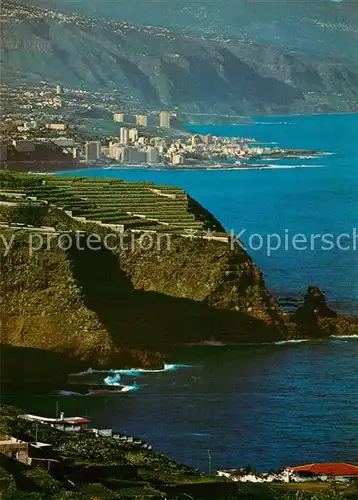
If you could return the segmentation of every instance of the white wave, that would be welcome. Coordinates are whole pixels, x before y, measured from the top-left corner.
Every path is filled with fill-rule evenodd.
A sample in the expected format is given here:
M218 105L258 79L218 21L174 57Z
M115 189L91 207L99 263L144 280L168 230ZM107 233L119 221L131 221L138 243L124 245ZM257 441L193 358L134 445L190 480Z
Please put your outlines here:
M257 125L275 125L290 125L293 123L291 122L282 121L272 122L263 122L265 121L259 122L258 121L254 123Z
M116 374L112 376L107 376L104 380L104 384L108 386L120 386L121 376L118 372L117 374Z
M185 364L180 363L176 364L171 364L165 363L164 368L160 369L144 369L140 368L122 369L93 370L93 369L89 367L87 371L71 374L69 376L84 376L93 374L97 373L112 374L121 376L122 375L133 376L137 376L141 374L162 373L174 371L184 368L189 368L193 366Z
M295 158L302 159L315 159L319 156L321 155L316 154L318 155L304 155L296 156L297 157ZM295 157L295 156L293 156L291 157Z
M354 339L358 339L358 334L353 334L351 335L332 335L331 338L334 339L347 339L349 340Z
M279 345L294 344L304 343L309 341L309 339L291 339L293 340L280 341L274 342L275 345Z
M269 165L266 166L261 168L281 169L286 169L305 168L320 168L325 167L325 165L321 165L315 164L316 165L309 164L289 165L267 164Z
M137 376L142 374L161 373L169 372L184 368L190 368L191 366L192 365L182 364L164 364L164 368L162 369L146 370L148 369L138 369L134 368L127 370L124 369L120 370L115 370L115 374L116 373L123 375L132 376Z
M130 392L135 391L140 389L140 386L138 385L134 385L130 386L123 386L121 392Z
M251 145L251 143L257 145L265 145L267 144L276 145L279 143L275 141L260 142L253 140L255 141L248 141Z
M86 394L88 396L97 396L111 394L116 394L126 392L130 392L138 390L141 386L132 385L134 386L122 386L117 390L106 390L105 388L91 391Z

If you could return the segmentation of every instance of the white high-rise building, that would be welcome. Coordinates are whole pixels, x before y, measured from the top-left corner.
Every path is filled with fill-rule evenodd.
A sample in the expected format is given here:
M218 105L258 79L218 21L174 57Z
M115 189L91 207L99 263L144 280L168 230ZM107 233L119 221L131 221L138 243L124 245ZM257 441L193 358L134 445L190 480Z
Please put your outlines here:
M136 123L137 125L146 127L148 123L148 117L145 115L136 115Z
M125 115L122 113L115 113L113 116L113 121L116 122L124 122L125 120Z
M123 151L125 148L118 143L110 143L109 148L108 156L118 161L123 161Z
M160 123L160 127L165 128L170 128L171 126L170 122L171 116L170 112L168 111L161 111L159 115Z
M146 162L150 164L154 164L159 162L159 152L157 148L153 147L148 147L146 154Z
M137 144L143 145L147 144L148 140L146 137L142 136L140 137L139 137L137 142L139 143Z
M129 140L133 142L133 143L137 141L139 136L138 131L136 128L131 128L128 133L129 135Z
M100 155L100 148L101 146L99 141L90 141L85 143L85 161L88 162L96 161L99 159Z
M202 142L201 137L197 134L196 134L191 137L191 142L192 146L195 146L201 143Z
M204 143L204 144L209 145L213 143L214 142L213 140L213 136L209 134L207 135L202 135L201 138Z
M120 143L126 145L129 143L129 132L128 128L124 127L121 127L120 130Z
M172 155L172 164L174 165L183 164L184 162L184 158L180 153L176 153Z
M81 152L80 152L79 148L75 147L72 149L73 159L78 160L79 160L81 156Z
M108 153L108 157L111 158L116 158L116 153L117 149L119 146L119 144L117 143L110 142L109 144Z
M56 95L59 96L63 93L62 87L59 85L57 85L56 88Z

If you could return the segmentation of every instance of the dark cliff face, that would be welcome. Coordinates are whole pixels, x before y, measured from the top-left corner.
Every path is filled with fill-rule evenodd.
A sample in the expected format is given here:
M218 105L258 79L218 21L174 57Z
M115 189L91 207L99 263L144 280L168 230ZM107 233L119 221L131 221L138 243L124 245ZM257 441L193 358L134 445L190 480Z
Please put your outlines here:
M24 212L28 219L15 221L38 226L50 226L75 238L71 248L66 250L45 240L43 246L29 254L29 232L24 230L15 233L11 228L5 229L1 239L1 339L9 354L5 370L7 384L24 379L18 368L24 366L31 383L35 384L56 364L56 372L50 380L59 376L62 382L66 373L87 367L129 368L134 367L158 368L163 366L164 355L172 346L214 340L230 343L268 342L296 337L322 337L334 334L352 334L358 331L358 319L336 315L327 305L323 294L315 287L309 287L304 303L294 315L284 314L265 286L261 273L247 253L236 243L184 234L156 232L157 237L149 247L143 244L140 233L128 232L122 245L111 251L102 244L94 250L85 245L77 245L73 230L89 231L102 237L108 235L108 230L96 224L88 226L73 219L57 208L51 207L43 211L31 210L26 203L5 214L3 206L0 211L2 220L12 221L14 214L18 217ZM73 184L80 192L87 184L88 193L98 195L102 181L77 178L63 180L47 176L45 185L41 176L4 173L1 178L4 184L29 194L40 187L40 197L48 195L54 199ZM195 222L210 230L223 231L220 223L196 202L177 190L178 199L182 199L182 209L195 216ZM122 195L133 184L120 181L110 181L121 188ZM153 191L154 185L140 187L143 196ZM14 240L9 252L5 252L4 242ZM40 363L32 371L30 359L37 359ZM137 195L131 203L136 204L142 197Z
M2 36L3 62L2 81L11 85L15 80L36 84L44 80L72 88L82 86L92 89L120 89L123 96L132 95L141 105L153 108L160 106L176 107L183 113L253 114L258 113L318 112L337 110L352 110L356 100L358 75L357 68L345 59L329 53L320 53L287 48L284 43L270 46L243 36L226 36L225 31L202 33L198 22L198 31L191 32L148 26L138 26L112 20L108 22L68 13L64 18L55 13L49 15L37 8L24 7L20 10L16 4L3 2L4 21ZM349 29L342 32L337 28L339 34L353 35Z
M327 303L326 298L320 289L316 286L310 286L308 287L303 304L299 306L293 317L297 331L302 336L315 337L324 337L332 335L354 335L358 334L358 318L340 315L331 309Z
M146 250L135 248L114 254L104 248L99 251L73 249L67 252L54 248L40 250L29 258L26 237L17 235L16 244L7 256L2 256L2 341L13 346L33 348L59 352L78 359L89 365L109 365L113 363L129 366L137 365L154 366L160 364L160 358L146 351L166 350L166 346L213 339L235 342L258 341L279 338L280 313L277 306L267 291L258 270L246 254L240 249L232 251L222 242L172 237L170 249Z

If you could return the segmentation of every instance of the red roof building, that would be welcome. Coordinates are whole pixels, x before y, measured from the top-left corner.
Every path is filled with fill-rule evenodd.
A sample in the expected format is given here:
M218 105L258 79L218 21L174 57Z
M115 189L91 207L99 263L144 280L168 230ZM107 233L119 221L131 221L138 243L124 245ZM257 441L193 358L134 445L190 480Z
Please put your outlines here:
M346 477L358 476L358 466L350 464L344 463L316 463L294 467L287 467L286 471L287 470L291 471L298 474L310 474L323 476Z

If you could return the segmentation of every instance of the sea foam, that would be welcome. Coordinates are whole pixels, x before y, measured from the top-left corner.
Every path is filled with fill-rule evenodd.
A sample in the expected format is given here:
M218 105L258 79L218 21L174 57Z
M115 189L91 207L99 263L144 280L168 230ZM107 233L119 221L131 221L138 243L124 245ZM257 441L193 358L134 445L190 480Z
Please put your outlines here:
M309 341L309 339L291 339L293 340L278 341L273 343L276 345L296 344L304 343Z
M332 335L331 338L334 339L348 339L346 340L358 339L358 334L354 334L350 335Z
M86 371L70 374L70 376L85 376L98 373L109 374L113 374L131 376L139 376L143 374L160 373L175 371L184 368L189 368L193 366L181 363L175 364L171 364L165 363L164 368L160 369L144 369L140 368L122 369L95 370L90 367Z

